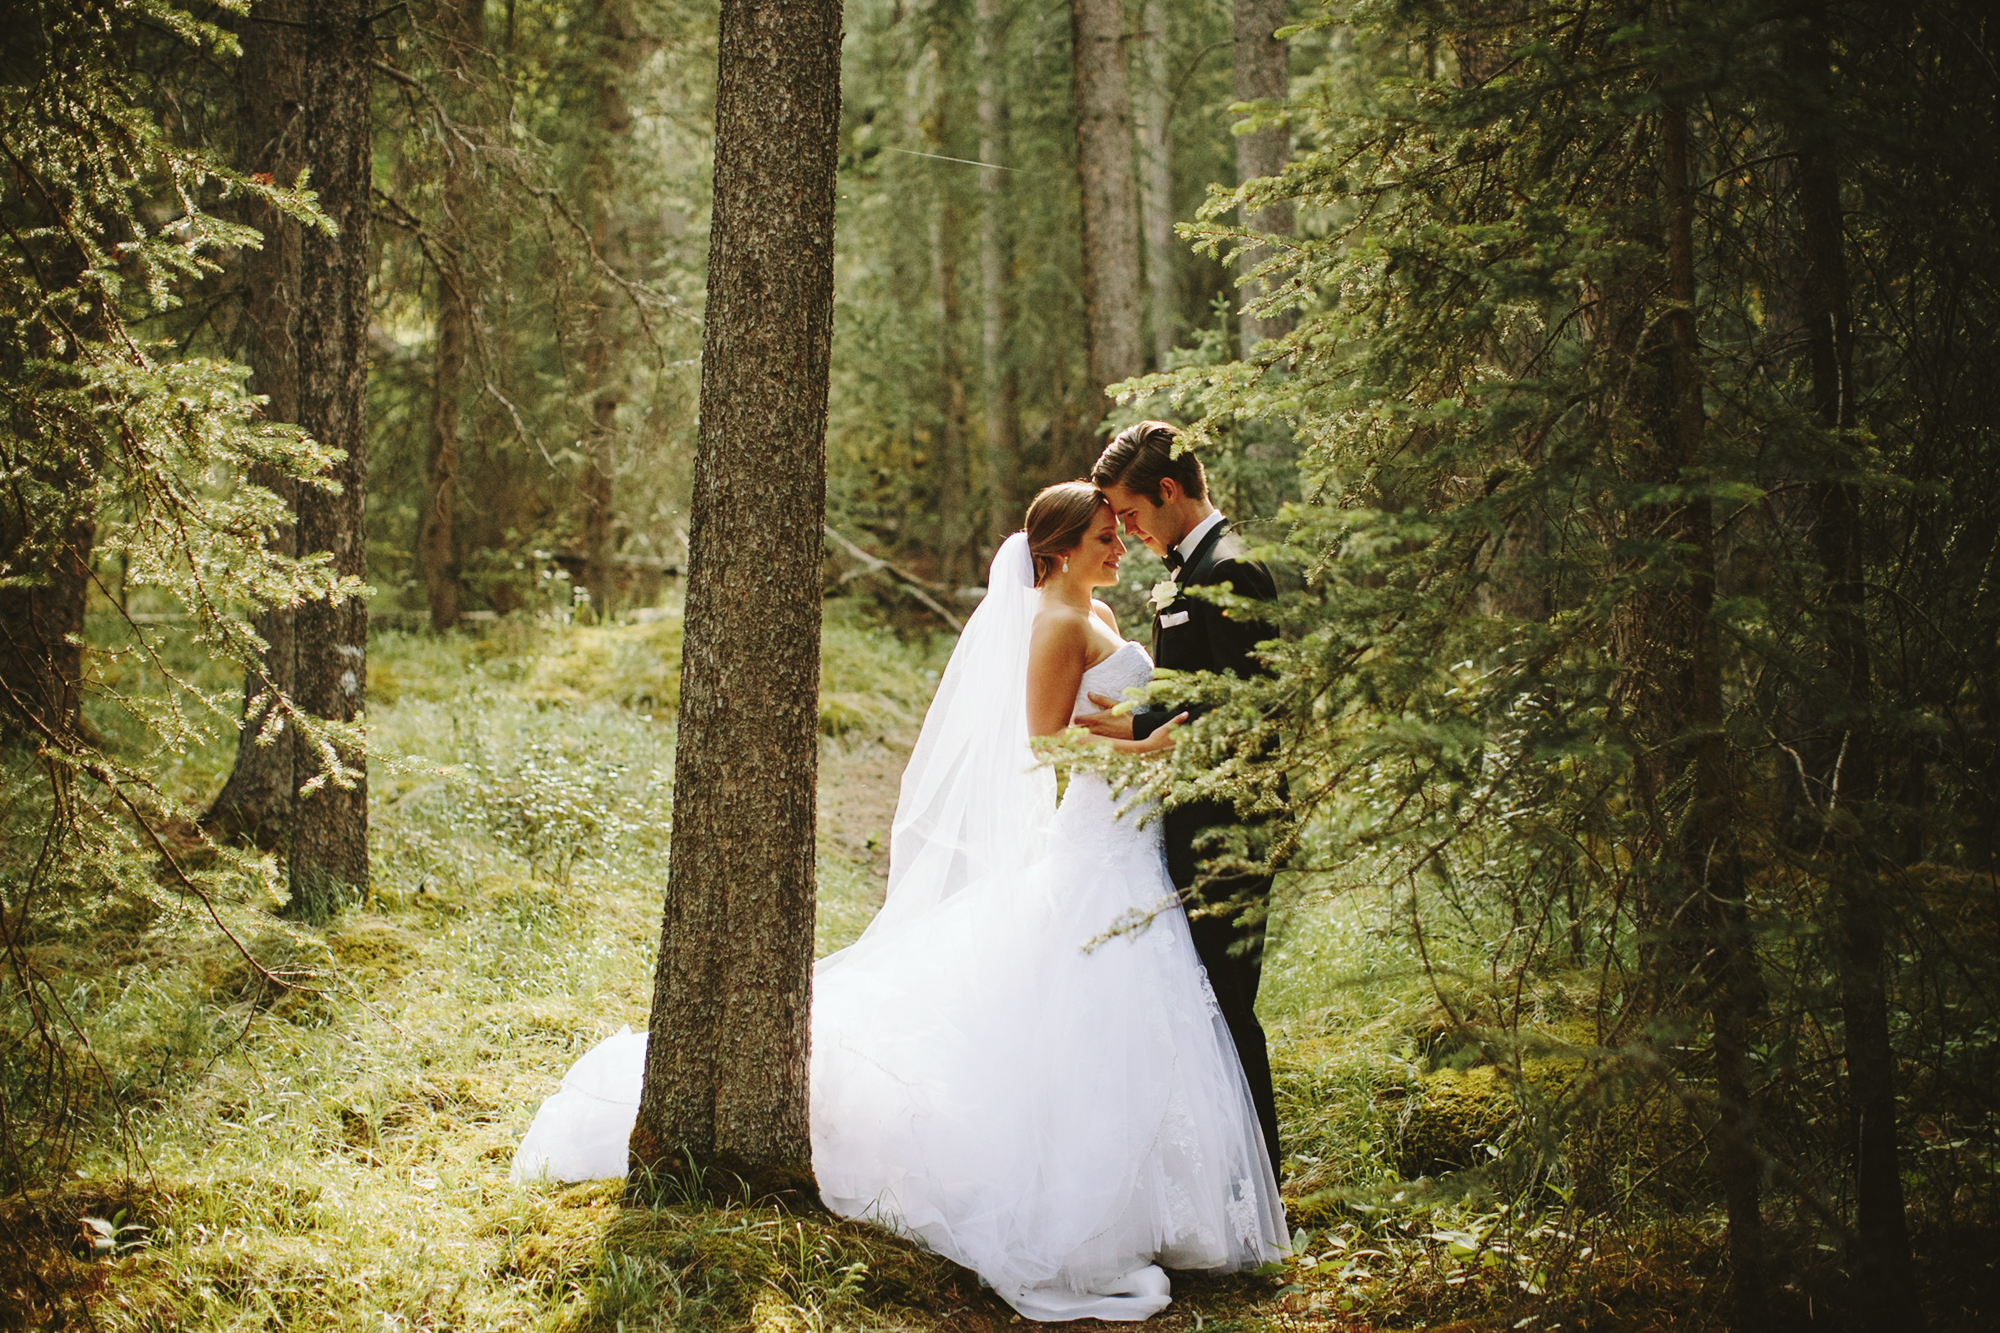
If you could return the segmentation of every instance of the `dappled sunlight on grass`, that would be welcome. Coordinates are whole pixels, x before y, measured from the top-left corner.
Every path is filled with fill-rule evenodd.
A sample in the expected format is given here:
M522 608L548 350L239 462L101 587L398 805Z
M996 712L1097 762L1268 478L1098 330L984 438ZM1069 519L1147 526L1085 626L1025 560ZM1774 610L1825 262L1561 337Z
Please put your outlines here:
M910 1322L885 1313L898 1303L945 1301L958 1271L874 1230L723 1207L625 1208L618 1183L522 1191L505 1178L516 1141L569 1062L602 1036L646 1020L666 870L680 626L671 616L598 628L504 621L475 635L378 634L371 648L371 722L378 751L398 761L370 772L374 880L368 899L318 931L278 926L243 941L260 963L298 983L290 990L264 982L234 948L198 936L163 936L139 920L78 994L76 1012L123 1079L123 1132L111 1127L85 1164L85 1181L130 1180L82 1209L119 1213L125 1248L113 1261L77 1270L101 1327L739 1327L753 1319L816 1326ZM838 615L828 627L829 771L856 745L906 744L935 680L930 651ZM819 953L852 941L880 902L879 871L822 850ZM230 735L187 778L191 803L227 774ZM160 683L124 665L122 686L157 690Z
M99 1328L783 1329L912 1329L990 1333L1013 1316L964 1272L872 1227L715 1201L643 1207L616 1182L520 1189L506 1181L515 1143L568 1064L601 1037L646 1023L671 827L677 621L669 613L644 623L591 627L505 621L462 636L382 633L371 647L371 725L380 755L370 779L374 880L368 897L319 929L267 922L242 940L257 963L294 983L274 986L226 942L137 908L58 942L77 981L71 1006L118 1080L103 1096L102 1136L75 1185L16 1219L47 1232L46 1309L87 1301ZM1261 1009L1270 1034L1287 1155L1283 1179L1300 1250L1269 1273L1175 1277L1176 1300L1151 1326L1173 1332L1395 1326L1510 1327L1541 1308L1531 1253L1580 1245L1548 1189L1504 1205L1477 1172L1440 1175L1522 1135L1524 1094L1447 1023L1399 919L1396 892L1361 880L1335 890L1303 875L1282 880L1274 906ZM856 939L881 903L897 781L950 642L904 642L838 603L828 610L822 678L817 957ZM1636 1311L1702 1308L1687 1286L1719 1263L1714 1217L1697 1209L1678 1227L1630 1234L1618 1243L1624 1296ZM1568 1002L1553 980L1531 1002L1546 1048L1521 1055L1522 1076L1559 1089L1570 1076ZM1439 977L1476 989L1482 946L1474 933L1433 942ZM183 797L194 803L227 772L227 740L190 745ZM104 1259L67 1258L80 1216L100 1217L113 1236ZM121 688L155 688L128 666Z

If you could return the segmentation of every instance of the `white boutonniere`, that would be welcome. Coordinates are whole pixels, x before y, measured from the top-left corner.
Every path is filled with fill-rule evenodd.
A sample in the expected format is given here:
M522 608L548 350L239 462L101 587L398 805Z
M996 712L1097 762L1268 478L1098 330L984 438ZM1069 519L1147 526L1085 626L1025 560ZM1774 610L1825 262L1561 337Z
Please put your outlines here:
M1177 599L1179 592L1178 584L1173 579L1163 579L1154 585L1150 595L1150 601L1155 613L1163 611Z

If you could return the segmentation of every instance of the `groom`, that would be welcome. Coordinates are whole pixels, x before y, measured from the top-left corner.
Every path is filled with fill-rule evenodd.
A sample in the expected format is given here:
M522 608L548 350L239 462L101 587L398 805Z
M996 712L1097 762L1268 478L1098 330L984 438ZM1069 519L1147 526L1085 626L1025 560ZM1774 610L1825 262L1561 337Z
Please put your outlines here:
M1237 595L1270 601L1276 593L1267 567L1249 558L1243 543L1208 498L1204 468L1192 452L1173 453L1177 429L1164 421L1144 421L1122 430L1100 456L1090 478L1110 503L1123 528L1165 561L1174 581L1171 600L1156 594L1153 624L1153 657L1158 668L1186 672L1233 672L1242 678L1265 671L1251 654L1256 643L1276 636L1262 621L1233 617L1208 601L1179 595L1187 587L1229 585ZM1209 873L1197 856L1196 845L1205 830L1239 822L1228 801L1187 802L1165 812L1164 831L1170 876L1190 904L1190 931L1244 1069L1275 1173L1281 1163L1266 1037L1254 1013L1271 876ZM1122 717L1111 712L1117 700L1092 694L1101 711L1078 716L1075 721L1099 735L1143 739L1182 711L1198 716L1201 708L1148 708Z

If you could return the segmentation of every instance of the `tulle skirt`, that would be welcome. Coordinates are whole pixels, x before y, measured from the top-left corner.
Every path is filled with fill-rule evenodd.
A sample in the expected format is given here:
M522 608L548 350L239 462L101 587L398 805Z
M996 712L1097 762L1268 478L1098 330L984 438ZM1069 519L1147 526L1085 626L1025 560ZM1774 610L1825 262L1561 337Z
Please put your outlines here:
M627 1174L628 1144L636 1119L642 1085L647 1037L626 1027L592 1047L566 1073L557 1092L542 1102L513 1159L509 1177L516 1185L541 1180L567 1182L619 1177Z
M1112 795L1094 775L1076 776L1046 856L1022 875L982 881L906 920L889 908L857 944L820 962L814 980L811 1110L814 1167L825 1203L842 1215L872 1218L975 1270L1018 1310L1033 1319L1146 1319L1169 1301L1164 1267L1233 1270L1274 1259L1287 1243L1283 1211L1246 1082L1167 875L1156 829L1116 818Z
M944 902L902 911L893 899L858 942L815 967L810 1088L813 1165L825 1204L843 1216L874 1220L974 1270L1020 1313L1038 1320L1149 1318L1171 1299L1163 1267L1230 1271L1275 1259L1289 1242L1275 1180L1242 1071L1167 876L1156 828L1117 818L1113 796L1096 776L1073 778L1046 856L1024 873L977 881ZM623 1031L586 1052L539 1111L513 1162L513 1179L578 1180L622 1175L644 1069L645 1036Z

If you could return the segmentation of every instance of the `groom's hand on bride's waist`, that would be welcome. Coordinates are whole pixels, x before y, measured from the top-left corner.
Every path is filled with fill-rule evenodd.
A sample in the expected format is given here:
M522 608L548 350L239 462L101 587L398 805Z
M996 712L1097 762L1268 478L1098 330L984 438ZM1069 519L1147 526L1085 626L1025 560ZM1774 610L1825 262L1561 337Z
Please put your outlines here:
M1119 706L1118 700L1092 692L1088 696L1091 702L1097 705L1100 711L1079 713L1073 719L1074 724L1082 726L1095 735L1122 740L1134 740L1133 722L1129 711L1121 713L1116 711Z

